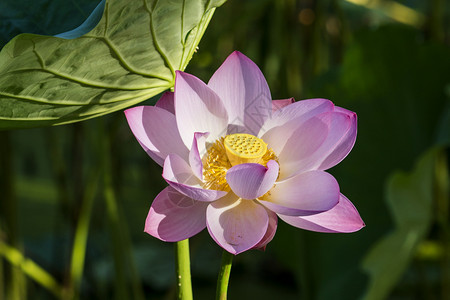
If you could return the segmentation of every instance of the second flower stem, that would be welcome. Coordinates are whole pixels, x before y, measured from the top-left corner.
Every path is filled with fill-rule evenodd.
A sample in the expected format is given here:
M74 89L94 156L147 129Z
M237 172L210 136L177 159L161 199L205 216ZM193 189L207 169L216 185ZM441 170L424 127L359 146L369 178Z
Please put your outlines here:
M222 255L222 259L220 273L218 278L216 294L216 300L226 300L227 298L227 294L229 279L231 271L232 262L234 255L224 250Z
M178 300L192 300L193 298L190 269L189 239L185 239L176 243L177 259L177 266Z

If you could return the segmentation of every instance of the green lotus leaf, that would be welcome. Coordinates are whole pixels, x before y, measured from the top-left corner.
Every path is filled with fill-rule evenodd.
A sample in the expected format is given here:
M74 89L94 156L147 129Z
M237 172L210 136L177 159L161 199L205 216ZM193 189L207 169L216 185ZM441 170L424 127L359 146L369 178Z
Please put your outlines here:
M192 0L188 1L178 0L165 1L151 0L103 0L81 26L71 31L55 36L47 36L31 34L20 34L13 39L0 51L0 129L57 125L79 121L99 116L132 106L174 86L175 70L184 70L192 56L216 8L222 4L225 0Z

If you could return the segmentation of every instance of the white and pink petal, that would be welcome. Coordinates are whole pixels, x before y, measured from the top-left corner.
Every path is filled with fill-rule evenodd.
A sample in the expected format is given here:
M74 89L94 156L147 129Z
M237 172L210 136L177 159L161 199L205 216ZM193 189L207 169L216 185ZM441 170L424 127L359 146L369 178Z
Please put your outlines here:
M269 218L269 222L266 234L264 236L258 244L253 247L253 249L257 249L260 250L265 251L267 244L272 241L272 240L275 235L278 223L278 218L276 214L274 212L267 210L267 211Z
M172 113L173 114L175 114L174 99L174 93L169 91L166 91L156 103L155 106L158 107L162 108Z
M330 144L323 144L323 150L328 148L328 152L325 157L319 165L317 165L317 169L322 170L326 170L336 165L344 159L349 153L352 149L356 141L357 131L357 117L356 113L347 110L336 106L336 111L341 112L347 115L350 120L350 125L346 133L341 134L341 139L332 141Z
M272 116L274 112L282 108L295 102L295 99L293 98L288 98L290 99L286 99L272 100Z
M228 122L228 117L227 112L220 98L203 82L195 76L180 71L176 71L176 76L174 92L175 114L181 138L187 147L191 147L195 132L211 132L207 141L213 142L218 138L226 134Z
M191 167L193 173L201 182L203 179L203 166L202 157L206 152L206 145L205 145L207 137L209 136L209 132L204 133L194 132L194 138L189 156L189 163Z
M169 242L177 242L191 237L203 230L206 226L206 211L208 203L196 201L182 194L168 186L157 195L152 204L145 222L145 226L144 231L149 234L161 240Z
M304 171L321 169L320 166L333 151L347 136L352 127L352 120L348 115L337 112L329 112L315 116L307 121L298 128L285 143L283 149L278 154L282 172L279 178L283 179Z
M273 129L279 128L285 124L293 122L294 126L291 128L296 128L295 125L298 125L315 116L326 112L330 112L334 110L334 104L330 100L318 98L316 99L311 99L303 100L284 105L280 108L273 112L272 117L266 121L257 136L263 136L267 132ZM286 101L291 99L285 100L277 100L280 101Z
M295 176L283 181L277 182L275 186L263 200L259 200L264 206L278 214L294 216L302 216L315 214L329 210L338 204L340 192L338 183L332 175L323 171L309 171Z
M187 159L189 154L188 148L184 144L179 133L175 117L173 114L163 108L150 106L139 106L125 110L125 114L129 125L133 133L140 144L150 157L158 163L158 164L163 165L164 160L168 154L175 153L181 157Z
M261 71L256 64L240 52L236 51L231 54L213 75L207 84L222 100L228 112L229 122L232 126L233 130L237 130L242 133L247 133L256 135L265 121L271 117L272 111L272 102L269 87Z
M267 163L267 167L256 163L246 163L233 166L227 171L226 178L227 182L234 193L238 196L244 199L254 199L260 197L268 192L273 187L278 176L279 167L277 161L271 160Z
M226 192L222 191L206 189L202 188L202 183L194 174L191 168L187 162L177 155L172 154L167 156L166 160L164 162L163 177L170 186L179 192L195 200L205 202L210 202L218 199L226 195Z
M261 205L251 200L242 200L231 192L226 196L212 203L207 207L206 216L207 228L212 238L225 250L235 255L241 253L254 247L264 238L267 232L269 224L269 217L265 208Z
M278 215L281 219L292 226L311 231L331 233L348 233L357 231L364 227L365 225L354 205L342 194L340 196L339 202L336 206L329 210L321 213L307 216L294 216Z

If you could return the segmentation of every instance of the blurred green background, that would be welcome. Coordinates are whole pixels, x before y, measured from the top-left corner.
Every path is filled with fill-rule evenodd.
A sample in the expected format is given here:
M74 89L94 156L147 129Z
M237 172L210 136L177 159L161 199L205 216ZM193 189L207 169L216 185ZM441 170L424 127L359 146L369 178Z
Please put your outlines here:
M206 81L233 50L240 50L260 67L267 79L274 99L294 97L298 100L310 98L326 98L358 114L358 137L355 147L347 158L330 172L338 179L342 192L355 204L366 224L365 228L354 234L326 234L302 231L280 222L276 236L264 252L248 251L235 257L229 289L229 299L344 299L450 299L449 143L450 135L450 4L444 0L419 1L359 0L340 1L336 0L230 0L217 10L187 71ZM56 299L61 285L65 291L79 288L75 295L81 299L176 299L174 244L162 242L144 233L143 225L152 200L166 185L161 176L161 168L146 155L129 130L123 112L118 112L104 117L70 125L47 128L0 132L0 299ZM55 34L69 30L81 23L99 2L91 0L67 1L57 0L0 0L0 46L21 32ZM205 231L191 239L192 274L195 299L213 299L216 279L220 265L221 250ZM84 261L84 270L74 267ZM142 104L155 104L156 98ZM49 273L42 275L37 266ZM81 282L74 280L82 272Z

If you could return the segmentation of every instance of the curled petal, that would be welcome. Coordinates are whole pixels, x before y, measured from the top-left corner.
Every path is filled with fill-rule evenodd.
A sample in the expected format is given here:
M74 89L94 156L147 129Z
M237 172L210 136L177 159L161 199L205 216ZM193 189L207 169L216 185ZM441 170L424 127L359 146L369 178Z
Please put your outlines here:
M231 54L214 74L208 83L209 87L216 92L218 96L222 99L227 110L230 122L240 133L249 133L255 135L258 133L262 125L272 114L272 107L270 91L267 83L262 73L256 64L240 52L235 51Z
M278 222L278 218L276 214L275 213L271 211L267 211L269 218L269 222L268 227L266 233L259 243L252 248L262 250L264 251L267 245L273 238L276 232Z
M236 195L244 199L255 199L265 194L273 187L278 175L279 167L276 161L272 160L267 163L267 168L262 165L255 163L248 163L236 165L231 168L227 171L226 178L228 184Z
M255 247L264 237L267 231L269 219L266 209L255 201L239 199L237 196L230 192L228 195L210 204L207 209L207 227L210 234L215 241L223 248L227 251L235 255Z
M357 231L364 227L365 225L354 205L342 194L340 196L339 203L331 209L327 211L313 215L307 216L289 216L278 214L281 219L287 223L293 226L307 230L320 232L339 233L348 233Z
M145 232L163 241L172 242L180 241L191 237L203 230L206 226L206 210L208 203L196 201L178 192L171 187L167 187L157 195L152 204L145 223Z
M125 110L125 114L129 125L133 133L140 144L152 159L159 164L163 165L164 160L168 154L175 153L182 157L187 159L189 154L188 149L184 144L179 133L174 115L168 111L159 107L147 106L139 106Z
M175 104L175 115L181 137L187 147L191 147L193 138L195 132L210 132L209 141L214 141L218 138L226 134L228 119L227 112L221 100L208 86L195 76L180 71L176 71L176 76L174 92Z
M202 156L206 154L206 149L205 145L206 139L209 135L209 132L205 133L199 133L194 133L194 138L189 156L189 163L194 174L199 180L203 180L203 167Z
M169 91L166 91L156 103L155 106L158 107L162 108L172 113L173 114L175 114L174 99L174 93Z
M311 171L294 176L282 182L277 182L274 188L270 190L269 195L259 202L269 209L279 214L295 216L302 215L310 215L329 210L338 204L340 192L338 183L332 175L323 171Z
M164 163L163 177L169 184L172 187L181 193L197 201L210 202L226 195L227 192L215 190L203 189L199 180L193 173L191 167L183 159L176 155L170 154L172 155L168 155Z

